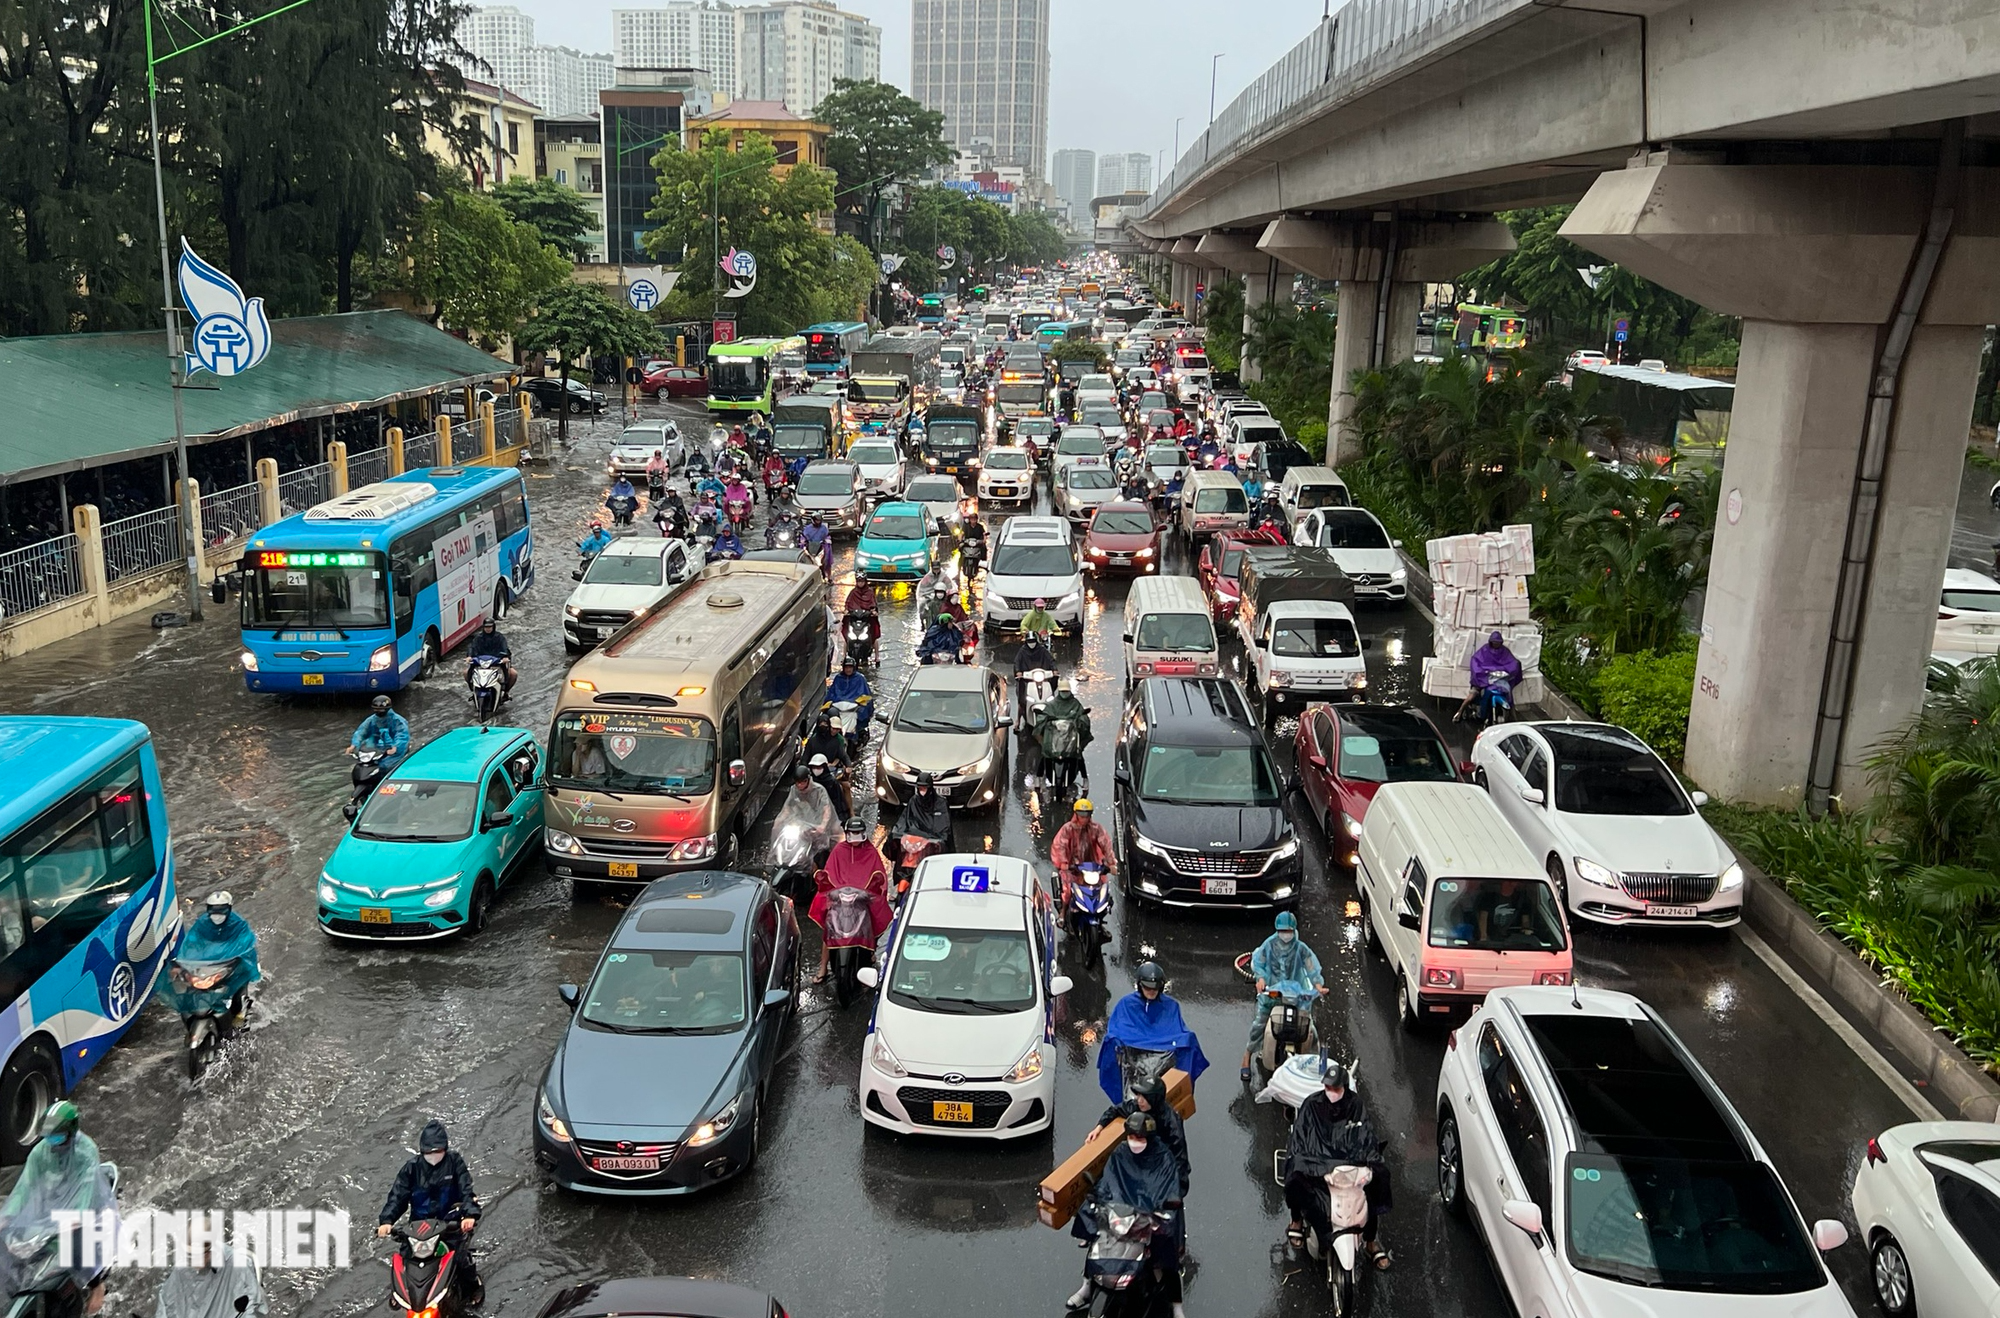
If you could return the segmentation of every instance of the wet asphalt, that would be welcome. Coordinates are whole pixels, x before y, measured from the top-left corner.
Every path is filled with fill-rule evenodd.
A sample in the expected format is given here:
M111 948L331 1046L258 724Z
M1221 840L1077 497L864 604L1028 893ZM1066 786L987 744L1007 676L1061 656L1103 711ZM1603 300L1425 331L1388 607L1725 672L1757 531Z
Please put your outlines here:
M1235 1075L1251 1001L1233 961L1268 932L1268 916L1117 909L1101 956L1064 953L1076 986L1060 1007L1055 1132L1005 1145L902 1139L863 1127L854 1091L867 1017L860 1004L842 1012L807 989L777 1080L758 1167L715 1193L648 1204L557 1191L535 1169L530 1134L538 1083L568 1018L555 986L586 978L621 911L612 901L573 902L566 885L532 866L503 891L488 932L472 943L358 948L329 941L315 927L314 879L341 832L349 761L340 753L364 703L251 695L242 688L233 601L199 624L157 633L124 622L8 663L0 709L141 718L154 730L185 894L227 885L259 932L270 981L255 1026L196 1087L183 1078L178 1022L158 1003L77 1091L87 1128L125 1169L124 1202L165 1208L346 1207L357 1223L354 1266L344 1271L268 1273L273 1312L355 1316L384 1301L386 1248L364 1233L424 1120L440 1116L471 1164L487 1212L477 1238L490 1314L532 1315L558 1286L587 1278L671 1273L767 1287L799 1318L1055 1315L1080 1275L1080 1250L1035 1220L1035 1184L1086 1135L1105 1105L1093 1065L1102 1022L1140 959L1160 959L1214 1066L1197 1084L1191 1155L1189 1313L1273 1316L1324 1312L1325 1291L1310 1275L1287 1275L1272 1251L1286 1218L1271 1159L1286 1131L1281 1110L1253 1103ZM1758 1133L1808 1218L1840 1216L1864 1140L1910 1112L1733 933L1631 934L1582 928L1576 946L1584 982L1641 994L1677 1029ZM1319 1028L1337 1053L1359 1059L1359 1082L1391 1147L1395 1207L1381 1231L1398 1264L1364 1282L1364 1314L1488 1318L1508 1312L1479 1239L1435 1200L1433 1102L1445 1037L1401 1030L1385 963L1364 951L1345 878L1329 879L1318 832L1298 806L1309 855L1300 922L1329 972ZM510 719L544 737L565 660L559 626L573 544L604 491L603 460L617 423L579 426L568 458L527 478L543 576L506 623L523 676ZM1116 632L1124 584L1094 586L1085 635L1057 653L1094 714L1091 782L1108 795L1113 723L1124 692ZM1397 606L1363 613L1375 700L1411 695L1430 636L1418 610ZM958 845L1046 857L1052 826L1026 798L1017 754L1004 810L960 823ZM468 720L453 668L397 700L419 741ZM908 597L887 600L877 691L898 690L917 637ZM1831 1259L1857 1310L1868 1305L1861 1248L1851 1243ZM150 1278L117 1276L108 1313L151 1312ZM655 406L698 435L707 425L689 405ZM1281 720L1271 740L1288 769L1292 721Z

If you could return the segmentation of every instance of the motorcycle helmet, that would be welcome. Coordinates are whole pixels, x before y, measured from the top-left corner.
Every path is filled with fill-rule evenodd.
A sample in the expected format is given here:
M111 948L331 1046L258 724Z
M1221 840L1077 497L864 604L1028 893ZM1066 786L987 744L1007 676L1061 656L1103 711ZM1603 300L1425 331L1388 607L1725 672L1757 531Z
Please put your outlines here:
M216 925L225 924L233 909L233 895L225 890L218 890L208 895L204 903L209 920Z
M1274 928L1279 931L1296 930L1298 925L1296 915L1289 911L1282 911L1275 917Z
M1340 1089L1344 1091L1349 1088L1351 1078L1347 1068L1336 1060L1329 1058L1324 1061L1321 1076L1322 1087L1328 1089Z
M801 764L794 768L794 779L795 785L802 785L810 781L811 772L807 765Z
M934 775L928 771L921 771L916 775L915 784L919 789L933 788L935 781Z
M1139 966L1135 975L1135 982L1139 988L1152 988L1163 992L1166 978L1163 968L1156 962L1149 960Z
M1088 797L1079 797L1073 804L1073 814L1088 815L1094 813L1094 804Z
M1033 608L1041 609L1046 607L1046 598L1038 597L1033 600Z
M1157 1128L1157 1122L1148 1112L1134 1111L1126 1116L1124 1122L1125 1133L1128 1137L1148 1140Z
M814 753L809 762L809 770L815 773L823 771L829 767L829 761L824 753Z
M419 1146L419 1153L443 1152L449 1147L446 1129L441 1121L434 1118L426 1123L421 1132Z
M850 818L846 823L843 830L848 841L861 842L867 838L869 830L867 823L858 816Z
M1168 1101L1165 1082L1157 1076L1146 1076L1132 1082L1131 1091L1134 1098L1141 1098L1147 1103L1149 1112L1159 1112Z
M80 1113L77 1107L67 1099L59 1099L51 1104L44 1113L39 1128L40 1138L54 1138L58 1144L66 1142L78 1132L80 1125Z
M371 703L372 710L378 714L389 711L392 705L391 699L386 695L377 695Z
M1068 677L1062 677L1057 680L1056 689L1059 693L1073 693L1074 689L1072 679Z

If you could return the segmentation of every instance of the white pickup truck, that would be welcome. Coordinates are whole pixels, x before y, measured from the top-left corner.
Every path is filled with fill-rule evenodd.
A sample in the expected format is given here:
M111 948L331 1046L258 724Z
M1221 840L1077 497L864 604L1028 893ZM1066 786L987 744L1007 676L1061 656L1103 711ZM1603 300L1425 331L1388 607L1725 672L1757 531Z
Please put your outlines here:
M1313 701L1361 701L1368 685L1363 641L1350 608L1355 587L1324 550L1277 546L1247 546L1244 551L1236 626L1245 651L1249 689L1261 700L1266 723L1285 712L1297 712Z

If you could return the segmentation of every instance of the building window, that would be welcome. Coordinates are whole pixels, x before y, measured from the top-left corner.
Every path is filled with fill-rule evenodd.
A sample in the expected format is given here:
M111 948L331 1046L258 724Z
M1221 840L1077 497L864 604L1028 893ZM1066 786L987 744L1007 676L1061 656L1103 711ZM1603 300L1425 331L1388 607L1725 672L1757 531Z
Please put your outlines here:
M520 149L519 140L519 122L509 122L507 126L508 144L508 152L510 156L518 157Z
M776 153L776 163L782 165L795 165L798 161L798 144L797 140L779 139L773 142Z
M563 184L567 183L567 170L558 167L554 172L554 180L559 184Z

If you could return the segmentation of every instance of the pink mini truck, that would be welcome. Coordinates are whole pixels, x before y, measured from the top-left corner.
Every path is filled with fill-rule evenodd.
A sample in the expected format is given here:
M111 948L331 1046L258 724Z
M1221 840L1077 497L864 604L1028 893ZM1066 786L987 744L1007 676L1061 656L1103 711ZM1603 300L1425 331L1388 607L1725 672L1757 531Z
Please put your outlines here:
M1569 985L1573 976L1571 941L1561 899L1550 879L1482 789L1456 781L1387 783L1378 790L1363 823L1356 874L1368 937L1382 949L1398 981L1398 1011L1405 1028L1461 1020L1494 988L1516 985Z

